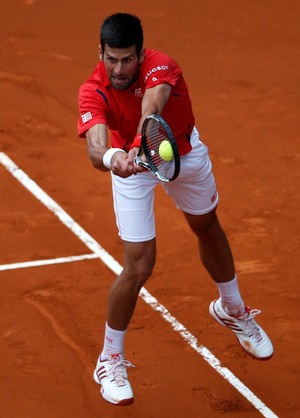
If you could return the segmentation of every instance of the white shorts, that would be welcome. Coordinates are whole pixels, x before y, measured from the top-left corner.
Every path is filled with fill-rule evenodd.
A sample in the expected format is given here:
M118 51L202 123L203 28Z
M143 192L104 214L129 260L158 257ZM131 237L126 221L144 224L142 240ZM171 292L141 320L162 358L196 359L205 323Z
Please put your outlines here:
M208 148L200 141L198 132L195 127L191 136L192 149L188 154L181 156L180 163L180 173L176 180L172 182L161 182L151 172L147 171L133 175L125 179L115 175L112 172L112 185L115 215L120 237L125 241L134 242L141 242L151 240L156 236L154 211L154 188L160 183L162 186L175 203L178 209L190 214L201 215L209 212L217 206L218 202L218 195L214 177L212 173L212 165L208 155Z

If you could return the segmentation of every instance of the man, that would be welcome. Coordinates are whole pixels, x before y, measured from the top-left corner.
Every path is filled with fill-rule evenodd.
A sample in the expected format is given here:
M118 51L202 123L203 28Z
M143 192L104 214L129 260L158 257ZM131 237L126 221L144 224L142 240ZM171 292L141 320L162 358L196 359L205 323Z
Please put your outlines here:
M124 269L113 284L110 291L103 349L99 357L94 374L95 381L100 384L102 397L112 404L127 405L133 402L133 392L127 376L127 368L133 365L124 357L124 342L125 334L134 311L140 289L151 275L156 255L155 227L153 210L154 188L159 182L155 176L134 163L141 140L140 134L144 119L151 114L161 114L171 127L177 142L181 158L181 170L177 180L162 185L184 215L188 223L198 240L202 262L219 289L219 298L210 304L209 310L214 319L233 330L243 348L251 355L260 359L270 358L273 353L272 343L266 334L253 318L259 311L246 307L240 294L231 251L225 234L219 223L216 213L218 197L206 146L200 140L195 124L189 93L181 71L175 61L161 52L143 48L143 32L140 20L134 15L118 13L106 18L101 27L99 52L101 59L91 76L80 88L79 99L80 118L78 125L79 136L86 138L90 158L94 167L102 171L110 170L112 178L113 198L117 225L124 247Z

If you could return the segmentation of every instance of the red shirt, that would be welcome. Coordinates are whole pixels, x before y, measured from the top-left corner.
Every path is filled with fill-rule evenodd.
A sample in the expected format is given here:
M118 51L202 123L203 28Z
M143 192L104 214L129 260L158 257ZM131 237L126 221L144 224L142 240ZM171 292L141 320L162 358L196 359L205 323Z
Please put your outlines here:
M172 130L177 143L180 155L185 154L191 150L190 137L195 121L187 86L183 77L181 70L175 61L165 54L158 51L146 49L144 61L140 64L138 80L126 90L118 90L112 87L106 73L104 63L100 61L88 80L81 85L79 93L79 105L80 117L78 123L78 133L80 137L85 137L86 131L96 124L106 124L111 132L111 139L112 147L117 147L128 151L136 135L137 129L141 116L141 105L144 92L147 89L163 83L168 83L172 87L170 96L162 115Z

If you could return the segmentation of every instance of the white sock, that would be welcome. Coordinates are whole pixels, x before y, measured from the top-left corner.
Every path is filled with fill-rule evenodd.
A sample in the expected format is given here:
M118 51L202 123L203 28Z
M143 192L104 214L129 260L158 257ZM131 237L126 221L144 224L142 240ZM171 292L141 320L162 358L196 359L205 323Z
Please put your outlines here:
M233 279L229 282L217 283L216 284L218 288L223 308L230 315L242 315L245 310L245 306L242 298L240 294L237 278L236 274Z
M124 343L125 335L127 330L121 331L110 328L106 322L105 332L104 343L103 349L101 355L101 359L103 360L107 359L109 355L114 354L123 354L124 352Z

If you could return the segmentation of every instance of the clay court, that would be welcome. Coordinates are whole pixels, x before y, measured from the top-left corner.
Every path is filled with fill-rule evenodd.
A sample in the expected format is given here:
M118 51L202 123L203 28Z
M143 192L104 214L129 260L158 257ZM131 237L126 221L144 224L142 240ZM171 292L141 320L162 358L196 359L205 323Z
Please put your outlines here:
M271 417L297 418L300 414L299 383L299 163L300 159L299 136L300 3L296 1L273 0L151 1L99 1L1 0L0 60L0 284L1 288L0 353L1 418L133 418L234 417L238 418ZM130 407L115 407L104 402L91 376L102 344L107 292L122 264L122 247L115 224L109 175L94 170L87 156L85 141L76 136L78 87L90 74L98 59L98 30L104 17L118 11L132 12L142 18L145 34L145 46L166 51L181 65L191 93L197 123L202 139L209 147L220 198L218 213L230 241L244 298L249 305L262 311L258 321L270 335L276 349L273 358L263 362L253 359L242 351L231 332L215 323L208 313L208 305L217 295L217 289L200 263L196 241L180 213L159 187L155 196L158 255L154 274L140 298L126 341L126 357L137 367L129 371L136 401Z

